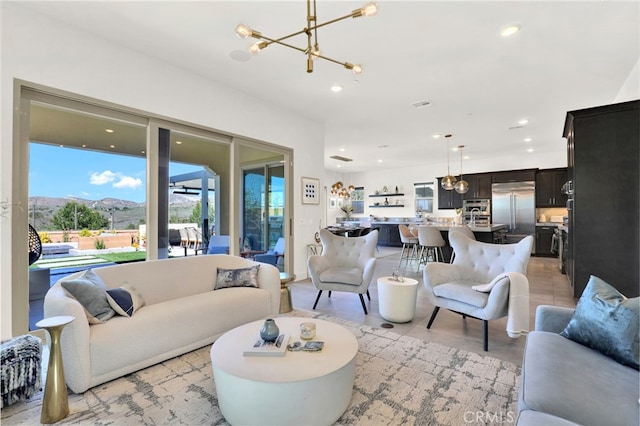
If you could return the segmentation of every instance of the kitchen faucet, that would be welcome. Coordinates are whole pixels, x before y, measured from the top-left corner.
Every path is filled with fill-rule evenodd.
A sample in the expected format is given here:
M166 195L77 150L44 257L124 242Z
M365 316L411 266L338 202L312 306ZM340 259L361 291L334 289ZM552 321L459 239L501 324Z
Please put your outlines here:
M473 208L471 211L471 219L470 224L473 226L475 226L476 215L474 214L478 213L478 214L480 213L480 209L478 208Z

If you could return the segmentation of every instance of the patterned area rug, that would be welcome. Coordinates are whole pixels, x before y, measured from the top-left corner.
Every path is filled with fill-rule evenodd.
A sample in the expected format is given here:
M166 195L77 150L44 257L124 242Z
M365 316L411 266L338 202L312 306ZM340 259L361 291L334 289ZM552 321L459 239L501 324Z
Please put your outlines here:
M397 334L387 330L354 323L325 315L300 310L281 316L312 317L338 323L349 329L358 339L359 347L353 396L349 406L336 425L453 425L514 424L516 416L520 368L512 363ZM69 394L70 415L58 424L103 425L227 425L218 408L209 354L210 347L205 347L121 378L93 388L81 395ZM39 424L42 399L42 390L28 401L17 403L2 410L2 425Z

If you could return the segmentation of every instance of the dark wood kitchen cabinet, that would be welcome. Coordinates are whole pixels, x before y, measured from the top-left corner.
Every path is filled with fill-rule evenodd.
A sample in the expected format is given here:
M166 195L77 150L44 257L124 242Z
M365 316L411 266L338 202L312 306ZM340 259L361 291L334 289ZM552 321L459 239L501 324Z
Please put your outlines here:
M547 169L539 170L536 174L536 207L567 207L567 194L562 192L562 185L564 185L567 180L567 167L556 169Z
M638 215L640 208L640 175L639 171L640 155L639 145L640 137L640 100L567 112L563 136L567 139L568 157L568 180L572 181L573 193L569 195L568 210L568 239L567 270L576 298L581 295L591 275L595 275L615 287L627 297L637 297L639 293L639 251L640 229Z
M463 195L463 200L474 199L491 199L492 195L491 189L492 179L492 175L489 173L478 173L480 174L463 175L464 179L469 183L469 191Z
M371 226L375 228L378 228L379 232L378 241L378 245L384 246L397 247L402 247L402 242L400 238L398 224L385 224L377 223Z
M553 241L556 228L555 226L536 226L535 241L535 255L543 257L558 257L557 248L556 244L556 251L554 251Z
M438 178L438 209L451 209L462 208L463 200L463 194L456 193L455 189L449 190L445 190L441 185L442 178ZM460 176L455 176L458 181Z
M567 168L560 168L556 169L547 169L539 170L536 174L536 187L535 191L536 195L536 207L566 207L567 195L562 192L562 187L567 180Z
M537 169L524 169L520 170L512 170L508 171L494 172L491 174L492 178L492 183L505 183L516 182L535 181L535 176Z

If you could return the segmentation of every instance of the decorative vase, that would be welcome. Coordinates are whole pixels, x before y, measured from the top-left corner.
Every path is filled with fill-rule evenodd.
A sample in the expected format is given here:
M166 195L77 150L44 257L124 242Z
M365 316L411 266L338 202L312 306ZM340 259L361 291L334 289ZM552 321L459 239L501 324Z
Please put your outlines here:
M275 342L279 335L279 328L273 319L266 319L265 322L260 331L260 337L266 342Z

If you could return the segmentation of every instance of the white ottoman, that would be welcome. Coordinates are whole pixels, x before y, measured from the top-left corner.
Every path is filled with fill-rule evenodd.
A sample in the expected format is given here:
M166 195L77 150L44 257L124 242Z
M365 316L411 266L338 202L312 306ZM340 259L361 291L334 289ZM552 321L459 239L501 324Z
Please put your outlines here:
M224 334L211 347L211 357L215 384L220 410L227 421L233 425L330 425L336 422L348 407L352 396L358 343L356 337L346 328L323 320L291 317L281 317L274 320L282 332L291 333L290 343L299 340L299 323L307 321L314 322L317 328L315 340L325 341L324 348L319 352L288 352L282 357L243 356L243 352L255 338L264 321L258 321L238 327Z
M395 281L388 277L380 277L377 281L378 292L379 312L382 317L387 321L400 323L411 321L414 317L415 313L418 284L418 280L403 277L403 281Z

